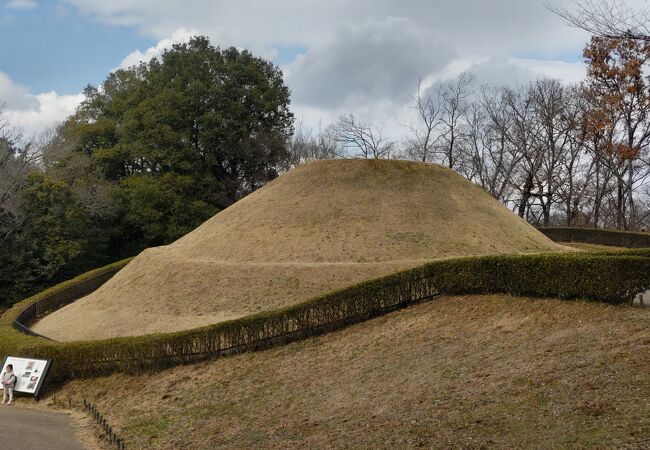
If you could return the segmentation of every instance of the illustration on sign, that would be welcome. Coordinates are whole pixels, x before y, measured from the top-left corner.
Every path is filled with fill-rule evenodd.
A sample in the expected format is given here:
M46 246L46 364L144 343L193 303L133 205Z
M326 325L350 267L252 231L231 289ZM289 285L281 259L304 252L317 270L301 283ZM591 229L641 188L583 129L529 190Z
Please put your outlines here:
M19 392L33 395L37 398L39 393L44 379L51 362L51 360L38 359L32 358L23 358L6 356L2 364L2 369L0 375L6 372L7 365L13 364L13 371L16 375L16 384L14 388L14 392ZM0 384L0 390L3 388Z

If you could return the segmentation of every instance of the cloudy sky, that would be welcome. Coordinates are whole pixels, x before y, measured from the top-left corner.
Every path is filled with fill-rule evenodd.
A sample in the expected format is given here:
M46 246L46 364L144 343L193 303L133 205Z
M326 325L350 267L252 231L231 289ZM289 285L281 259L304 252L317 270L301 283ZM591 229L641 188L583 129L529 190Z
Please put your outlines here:
M0 0L0 99L11 120L23 127L28 135L38 133L69 115L81 99L80 92L86 84L99 84L111 70L151 58L173 43L183 41L193 34L208 35L214 44L247 48L281 66L292 93L292 110L308 127L331 123L342 113L353 113L363 120L393 130L410 115L409 100L421 77L428 83L453 78L466 69L474 73L478 84L522 83L543 76L557 77L569 82L583 79L585 69L580 55L588 37L584 32L567 27L562 21L544 8L544 0L103 0ZM570 5L571 0L555 0L556 5Z

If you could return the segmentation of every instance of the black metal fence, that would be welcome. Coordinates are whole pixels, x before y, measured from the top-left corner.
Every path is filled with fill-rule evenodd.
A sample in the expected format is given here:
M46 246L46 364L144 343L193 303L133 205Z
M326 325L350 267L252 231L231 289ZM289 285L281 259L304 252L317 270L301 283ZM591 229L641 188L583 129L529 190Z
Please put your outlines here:
M106 419L91 402L87 401L84 397L83 402L84 409L90 414L97 424L101 427L105 434L107 441L118 450L125 450L126 446L124 441L113 429L108 423Z
M630 248L650 248L650 234L639 232L628 232L626 231L584 228L550 227L551 228L538 228L538 230L554 241L559 242L573 242L595 244L610 246Z
M120 266L98 274L91 278L81 281L31 304L19 313L13 323L13 327L25 334L51 340L50 338L40 335L29 328L37 319L79 299L93 292L115 275L123 267ZM556 242L578 242L630 248L650 248L650 234L646 233L584 228L551 227L553 228L538 228L540 232Z
M31 304L18 314L13 323L14 328L28 335L50 339L36 333L29 328L29 325L39 318L75 301L76 300L93 292L115 275L121 269L117 268L97 275L86 280L80 282Z
M93 292L115 275L122 267L118 267L99 274L46 297L33 303L20 312L13 323L14 328L28 335L35 336L50 340L45 336L39 335L28 327L39 318ZM646 233L584 228L551 227L537 229L555 242L577 242L631 248L650 248L650 234Z
M569 253L553 255L490 256L436 261L423 266L369 281L289 307L195 329L171 333L56 345L43 342L34 342L23 349L37 356L57 361L50 374L50 380L57 381L104 375L116 372L136 373L143 370L157 370L179 364L241 352L261 349L297 340L367 319L424 300L430 299L441 293L458 294L507 292L522 295L570 298L580 297L611 302L629 301L628 294L649 289L650 259L639 255L577 255ZM116 265L99 274L47 294L19 314L14 326L24 332L35 335L27 326L34 318L92 292L117 272Z

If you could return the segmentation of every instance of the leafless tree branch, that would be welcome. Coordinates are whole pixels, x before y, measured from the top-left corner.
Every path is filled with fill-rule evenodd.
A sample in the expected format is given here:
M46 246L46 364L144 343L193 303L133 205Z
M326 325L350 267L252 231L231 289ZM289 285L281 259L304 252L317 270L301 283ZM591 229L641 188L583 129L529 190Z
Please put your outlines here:
M650 41L650 11L647 9L633 8L624 0L588 0L574 1L572 8L562 7L549 0L547 0L545 7L560 17L568 24L574 27L582 29L594 35L607 38L620 38L644 41Z
M364 158L371 158L378 159L384 157L389 157L395 145L394 141L386 139L383 135L381 129L373 127L360 121L352 114L340 116L339 122L332 127L334 139L344 147L358 153Z

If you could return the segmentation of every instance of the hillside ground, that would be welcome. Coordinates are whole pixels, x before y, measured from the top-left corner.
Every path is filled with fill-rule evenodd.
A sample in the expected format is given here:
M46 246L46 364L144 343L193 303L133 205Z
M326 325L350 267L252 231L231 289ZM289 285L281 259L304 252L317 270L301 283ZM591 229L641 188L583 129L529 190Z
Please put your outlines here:
M650 310L577 301L520 298L508 296L445 297L386 315L324 336L265 351L173 368L162 373L134 375L119 374L98 379L73 381L53 393L59 398L91 398L130 444L128 448L395 448L414 447L437 448L577 448L649 448L650 436Z

